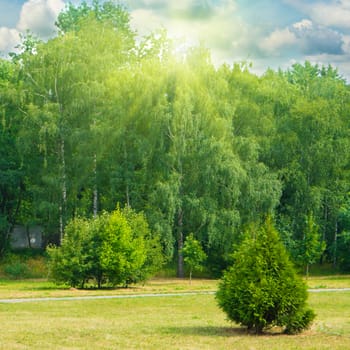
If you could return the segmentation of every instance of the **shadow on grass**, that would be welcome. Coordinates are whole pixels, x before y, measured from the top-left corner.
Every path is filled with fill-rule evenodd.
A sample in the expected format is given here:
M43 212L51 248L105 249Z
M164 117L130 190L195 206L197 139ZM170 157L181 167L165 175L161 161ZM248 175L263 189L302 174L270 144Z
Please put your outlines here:
M49 281L39 280L31 280L27 280L10 281L8 279L6 282L0 281L0 285L11 285L9 282L16 285L17 290L46 291L51 290L82 291L129 291L133 291L141 289L135 286L121 287L123 286L104 286L100 288L94 285L88 285L84 288L76 287L78 288L72 287L66 284L57 284L53 282Z
M176 327L168 327L161 330L165 333L170 334L184 335L191 336L197 335L198 336L204 336L229 337L263 336L267 337L282 336L288 336L279 328L274 328L263 332L258 334L253 331L248 331L247 328L237 326L229 327L203 326L199 326L195 327L191 326L180 326Z

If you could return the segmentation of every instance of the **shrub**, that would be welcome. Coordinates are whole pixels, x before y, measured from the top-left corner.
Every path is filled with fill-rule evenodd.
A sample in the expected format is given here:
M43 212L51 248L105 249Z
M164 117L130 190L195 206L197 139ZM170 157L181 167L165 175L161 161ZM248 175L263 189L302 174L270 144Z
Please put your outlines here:
M119 208L110 214L105 213L94 219L74 219L67 225L61 247L48 247L49 261L49 277L59 283L66 283L74 287L83 287L89 280L95 280L99 288L104 284L115 286L120 285L126 286L130 284L144 280L162 266L161 248L158 240L154 238L143 215L128 209L120 210Z
M27 278L29 273L28 270L27 265L24 263L20 261L14 261L16 262L9 263L4 266L4 272L7 277L15 279Z
M73 287L84 287L85 282L90 278L92 278L92 273L90 266L94 256L90 256L90 248L93 244L89 228L89 224L87 220L78 218L72 221L67 225L65 235L60 247L50 246L47 249L49 260L48 266L49 272L49 278L59 283L66 283Z
M199 241L194 238L193 233L191 233L186 239L184 244L183 251L184 260L185 264L189 267L190 273L190 283L192 280L192 274L194 270L202 271L203 267L203 263L207 257L207 256L203 250L201 245Z
M307 328L315 316L312 310L306 308L307 288L304 282L297 275L277 232L273 226L269 217L264 224L256 229L252 229L233 256L234 265L226 271L219 285L217 296L218 303L230 320L254 330L259 333L265 329L274 326L284 327L286 333L297 333Z
M34 278L43 278L47 277L47 269L46 260L44 256L42 251L36 252L24 251L20 250L16 251L12 253L7 253L5 257L1 261L0 270L0 274L6 277L15 279Z
M32 257L27 259L26 261L26 265L28 270L28 276L31 278L46 278L47 276L47 269L46 258L43 256L35 256L37 257Z

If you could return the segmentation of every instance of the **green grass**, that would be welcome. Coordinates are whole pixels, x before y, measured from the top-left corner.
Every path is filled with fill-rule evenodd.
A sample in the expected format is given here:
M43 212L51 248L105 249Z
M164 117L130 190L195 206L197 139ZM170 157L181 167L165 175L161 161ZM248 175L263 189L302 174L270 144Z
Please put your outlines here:
M184 296L155 298L45 302L18 304L0 304L0 323L1 349L260 349L330 349L334 350L350 348L350 293L341 292L335 297L334 293L314 294L310 295L310 305L318 312L318 317L311 330L296 336L289 336L277 334L267 334L260 336L248 334L242 329L226 321L225 316L217 307L213 295Z
M260 336L249 334L243 329L227 321L223 312L218 308L213 295L201 295L151 298L72 301L36 302L17 304L0 304L0 349L239 349L263 350L284 349L324 349L341 350L350 348L350 292L322 293L310 293L309 304L316 311L317 317L311 329L298 336L289 336L271 333ZM45 281L0 281L0 298L10 297L51 296L59 296L78 295L131 293L204 291L215 290L217 281L195 280L190 287L188 281L173 279L156 279L143 286L139 286L127 290L83 291L71 290L67 288L56 289L55 285ZM336 284L334 279L323 279L324 284ZM345 281L339 280L342 285Z
M83 296L86 295L103 295L120 294L161 293L187 292L208 291L216 291L218 282L217 280L201 279L193 279L191 286L188 280L184 279L168 278L159 278L153 279L146 283L137 285L127 289L110 289L98 290L94 289L80 290L70 288L66 286L58 286L44 279L35 279L15 280L0 278L0 299L15 298L50 297ZM330 288L350 288L350 275L332 275L330 276L320 276L310 277L306 282L310 288L319 288L323 289Z
M305 280L310 288L322 288L320 289L327 288L350 288L350 276L348 275L331 275L329 276L313 276L306 279Z
M178 279L164 279L156 278L144 284L136 285L126 289L119 288L96 290L98 289L92 289L80 290L63 286L58 286L44 279L30 280L16 280L0 279L0 299L17 298L58 297L77 296L104 295L127 294L161 293L201 292L214 291L217 289L218 280L192 280L192 284L190 285L188 280Z

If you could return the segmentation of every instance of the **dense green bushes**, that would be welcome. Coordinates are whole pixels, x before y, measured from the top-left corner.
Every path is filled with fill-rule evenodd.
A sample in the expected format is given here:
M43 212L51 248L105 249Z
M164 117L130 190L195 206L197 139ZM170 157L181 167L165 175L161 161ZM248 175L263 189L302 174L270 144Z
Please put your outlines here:
M66 228L65 236L60 247L48 246L49 262L49 277L57 282L66 283L74 287L84 287L87 282L94 282L100 288L104 285L121 285L125 286L146 279L162 266L162 256L159 241L153 237L144 216L129 209L117 209L111 213L105 213L93 219L78 218L71 221Z
M40 278L47 278L47 266L46 257L42 250L31 250L29 249L27 250L16 251L12 253L7 253L7 255L1 259L0 264L0 275L11 279Z
M298 333L309 326L314 317L314 312L306 307L307 292L306 285L296 274L277 232L273 226L269 218L262 227L251 229L239 248L234 254L234 264L224 275L220 283L217 298L219 305L227 314L229 319L242 325L254 330L258 333L271 326L279 326L284 327L286 333Z

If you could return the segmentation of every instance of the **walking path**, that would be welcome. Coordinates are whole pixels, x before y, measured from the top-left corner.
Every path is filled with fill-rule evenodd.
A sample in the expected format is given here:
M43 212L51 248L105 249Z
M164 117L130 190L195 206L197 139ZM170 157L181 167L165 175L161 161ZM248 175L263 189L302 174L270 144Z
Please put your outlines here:
M0 303L22 303L31 302L54 301L59 301L82 300L87 300L110 299L121 299L136 298L159 297L187 296L200 295L211 295L216 293L208 291L209 292L195 292L173 293L159 293L137 294L113 295L91 296L82 296L74 297L76 296L68 297L52 297L30 298L4 299L0 299Z
M350 288L328 288L330 289L325 288L323 288L318 289L310 289L307 291L316 293L319 292L339 292L350 291Z
M118 295L93 296L67 297L52 297L30 298L4 299L0 299L0 303L8 304L21 303L35 302L54 301L63 301L86 300L113 299L143 298L152 297L171 297L201 295L212 295L216 292L206 291L208 292L196 292L174 293L158 293L140 294ZM333 288L331 289L309 289L309 292L313 293L330 292L349 292L350 288Z

